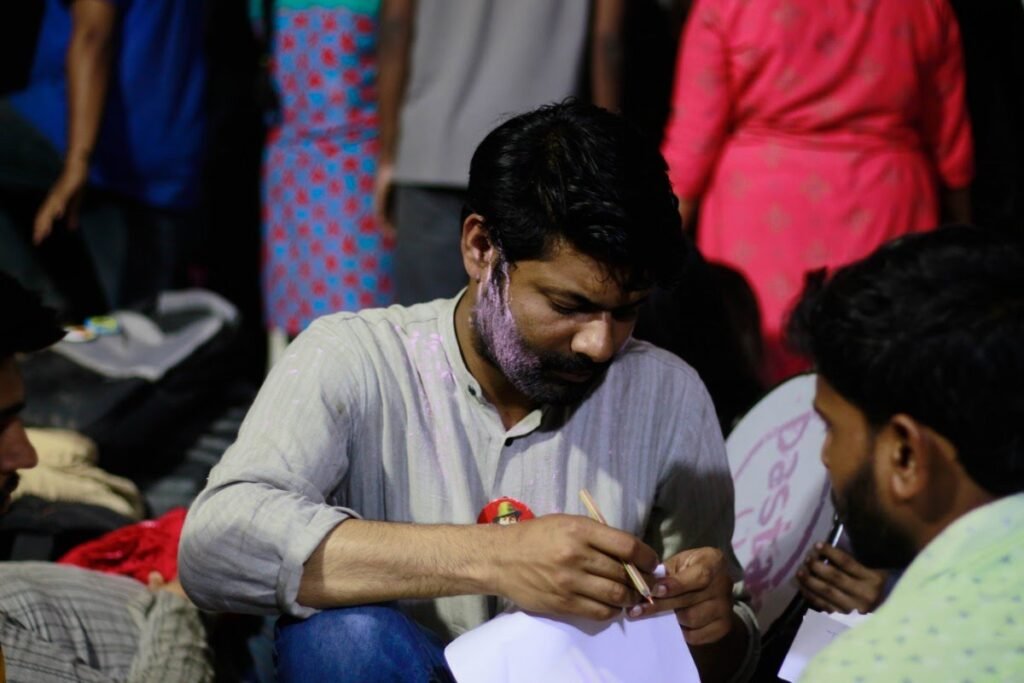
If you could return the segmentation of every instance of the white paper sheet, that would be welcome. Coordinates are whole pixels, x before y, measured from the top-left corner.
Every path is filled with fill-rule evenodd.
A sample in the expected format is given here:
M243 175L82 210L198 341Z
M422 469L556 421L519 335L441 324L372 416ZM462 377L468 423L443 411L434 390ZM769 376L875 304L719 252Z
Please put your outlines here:
M633 683L639 681L646 683L699 683L698 673L674 614L670 612L639 619L631 619L623 615L606 623L579 618L555 619L517 611L502 614L454 640L445 650L446 658L457 683L542 683L548 681L560 683Z
M841 634L865 620L868 616L856 612L846 615L838 613L828 614L813 610L808 610L805 615L788 653L778 673L779 678L790 683L796 682L811 659Z

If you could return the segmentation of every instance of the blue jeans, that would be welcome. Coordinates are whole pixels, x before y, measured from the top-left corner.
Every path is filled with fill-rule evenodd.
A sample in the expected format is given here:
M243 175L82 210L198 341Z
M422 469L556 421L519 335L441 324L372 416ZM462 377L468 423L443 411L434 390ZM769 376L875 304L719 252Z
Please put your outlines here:
M276 632L277 672L280 682L313 683L317 681L372 683L398 682L421 683L455 683L443 656L443 645L439 638L421 627L395 607L387 605L365 605L323 611L305 620L283 617L278 622Z

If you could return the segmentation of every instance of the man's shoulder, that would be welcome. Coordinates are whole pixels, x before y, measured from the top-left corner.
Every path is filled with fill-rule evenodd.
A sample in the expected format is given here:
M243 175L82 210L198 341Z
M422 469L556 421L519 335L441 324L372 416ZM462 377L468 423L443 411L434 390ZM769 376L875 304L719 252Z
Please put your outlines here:
M612 366L624 377L640 378L644 381L666 382L678 386L704 385L695 369L677 355L646 341L631 339L620 352Z
M310 327L310 333L350 339L358 337L370 339L401 338L428 333L434 329L450 302L447 298L408 306L394 305L388 307L365 309L356 312L344 311L326 315L315 320Z
M61 601L79 598L95 599L122 596L126 598L137 592L147 589L130 577L94 571L75 566L47 562L25 561L0 563L0 607L9 610L15 603L28 607L42 601Z
M1024 654L1018 646L1024 634L1024 623L1012 598L1024 589L1024 574L1000 572L1004 576L978 575L966 580L951 571L909 592L901 592L899 583L888 600L862 624L843 634L811 662L802 680L813 683L876 679L878 671L886 671L886 678L914 680L967 680L979 671L999 668L999 674L990 680L1017 680L1024 671Z
M612 402L621 403L624 398L633 406L643 405L645 411L698 413L713 410L710 397L697 371L677 355L645 341L631 339L620 352L610 367L601 389Z

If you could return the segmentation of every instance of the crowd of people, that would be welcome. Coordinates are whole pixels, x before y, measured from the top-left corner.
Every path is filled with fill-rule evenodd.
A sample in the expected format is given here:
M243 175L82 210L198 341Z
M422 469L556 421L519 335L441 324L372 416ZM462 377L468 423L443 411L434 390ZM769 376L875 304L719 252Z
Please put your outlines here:
M212 470L181 531L175 571L139 579L64 564L0 562L0 680L214 680L211 615L256 614L274 617L274 674L278 680L451 681L443 646L507 608L600 620L673 612L703 681L776 679L758 663L762 637L732 545L734 494L723 436L768 387L809 369L818 374L814 407L828 431L821 455L851 546L817 545L795 576L809 605L823 611L877 612L813 661L802 681L1012 679L1024 675L1024 627L1018 624L1024 443L1019 433L1024 356L1024 139L1015 126L1024 114L1024 4L1006 0L986 12L952 1L796 0L627 3L623 0L263 0L229 16L248 27L247 93L263 137L258 193L252 193L252 240L259 240L259 306L236 302L279 347L236 439ZM17 357L48 347L85 316L138 307L166 290L227 281L232 270L210 250L218 142L229 128L210 105L219 82L209 4L194 0L47 0L37 23L30 71L0 99L0 513L36 456L19 416L28 400ZM671 84L637 71L639 43L657 35L679 51ZM601 501L608 525L589 520L576 495L585 488ZM643 602L624 570L629 562L649 576L652 600ZM1023 78L1010 87L994 73L994 62ZM1006 45L978 40L998 24Z

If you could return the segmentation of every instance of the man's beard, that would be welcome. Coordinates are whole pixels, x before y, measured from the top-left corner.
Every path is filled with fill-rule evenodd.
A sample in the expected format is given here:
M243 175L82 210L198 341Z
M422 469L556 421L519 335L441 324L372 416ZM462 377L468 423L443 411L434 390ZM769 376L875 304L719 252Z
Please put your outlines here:
M610 363L596 363L581 355L566 355L532 348L521 335L512 314L507 297L508 275L506 262L499 260L492 269L492 274L480 288L472 313L473 342L475 349L485 360L498 369L519 392L536 404L567 405L579 402L601 381L604 371ZM565 373L573 375L590 375L586 380L575 382L559 377L553 373Z
M909 565L916 555L915 544L908 534L887 517L882 509L874 482L872 461L869 457L864 461L843 492L832 491L833 502L850 540L855 557L866 566L881 569L901 569Z
M11 501L11 496L18 485L20 479L18 473L12 473L4 483L0 487L0 514L6 513Z

